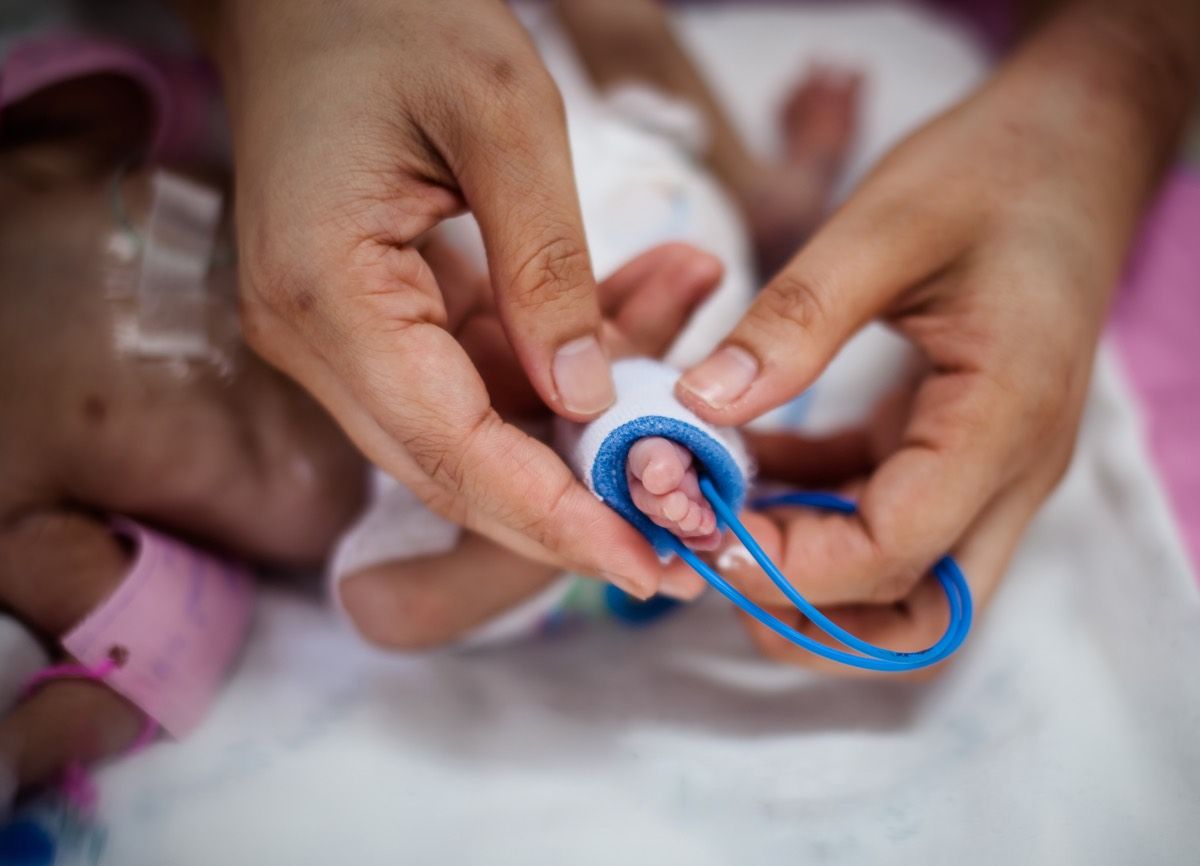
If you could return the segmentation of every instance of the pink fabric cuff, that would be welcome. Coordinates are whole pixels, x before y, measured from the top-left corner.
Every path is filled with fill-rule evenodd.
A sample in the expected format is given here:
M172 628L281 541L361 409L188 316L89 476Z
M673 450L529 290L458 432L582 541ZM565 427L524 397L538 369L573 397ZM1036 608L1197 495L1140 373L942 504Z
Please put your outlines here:
M85 76L105 73L124 76L139 85L150 101L154 117L154 131L149 153L153 159L168 159L186 155L196 150L198 143L212 138L206 128L211 119L210 104L214 101L217 88L215 80L200 63L152 57L122 42L95 36L60 31L28 39L12 46L0 65L0 109L55 84Z
M136 543L135 561L124 581L106 600L62 640L63 647L87 667L96 668L111 659L118 663L104 678L107 684L139 707L174 737L183 737L198 724L243 643L252 614L254 596L251 573L244 567L203 552L132 522L123 519L114 523L115 531Z

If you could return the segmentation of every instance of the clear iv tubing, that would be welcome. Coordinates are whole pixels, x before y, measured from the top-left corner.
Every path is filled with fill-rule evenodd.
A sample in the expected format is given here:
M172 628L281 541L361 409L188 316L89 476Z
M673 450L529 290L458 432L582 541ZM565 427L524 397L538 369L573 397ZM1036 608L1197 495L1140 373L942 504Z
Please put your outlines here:
M671 544L677 554L719 592L740 609L787 640L815 654L842 664L871 670L897 672L917 670L940 662L954 652L966 637L972 621L972 601L965 577L954 559L945 555L934 566L933 573L945 592L949 603L950 621L943 636L927 649L915 652L900 652L872 645L847 632L819 611L798 592L765 553L721 497L710 479L701 476L700 488L720 519L729 527L776 586L804 616L829 636L854 652L828 646L802 633L753 603L672 535ZM753 504L757 509L790 505L851 514L858 510L854 502L832 494L795 492L756 500Z

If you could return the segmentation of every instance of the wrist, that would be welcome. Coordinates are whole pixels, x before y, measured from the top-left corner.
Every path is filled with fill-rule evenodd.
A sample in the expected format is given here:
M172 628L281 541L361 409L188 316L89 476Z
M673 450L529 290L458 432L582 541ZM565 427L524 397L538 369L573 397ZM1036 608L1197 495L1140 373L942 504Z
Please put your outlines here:
M337 38L337 28L332 25L335 17L318 2L310 0L286 0L280 3L269 0L174 0L176 7L221 77L227 101L237 103L244 78L258 70L271 67L284 68L298 56L311 57Z
M1200 69L1200 6L1188 0L1150 0L1141 4L1116 0L1083 0L1068 6L1029 41L997 77L997 86L1008 83L1019 102L1007 107L1032 118L1048 141L1055 141L1082 171L1104 170L1109 191L1141 202L1151 190L1178 145L1192 105Z

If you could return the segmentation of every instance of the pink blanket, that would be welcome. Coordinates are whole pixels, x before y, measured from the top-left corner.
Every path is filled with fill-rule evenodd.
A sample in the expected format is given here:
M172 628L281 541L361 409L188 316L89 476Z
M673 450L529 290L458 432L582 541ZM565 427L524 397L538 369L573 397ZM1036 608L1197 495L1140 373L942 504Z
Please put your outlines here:
M1168 180L1146 219L1111 316L1110 328L1134 390L1143 409L1152 456L1165 485L1196 572L1200 576L1200 175L1182 169Z

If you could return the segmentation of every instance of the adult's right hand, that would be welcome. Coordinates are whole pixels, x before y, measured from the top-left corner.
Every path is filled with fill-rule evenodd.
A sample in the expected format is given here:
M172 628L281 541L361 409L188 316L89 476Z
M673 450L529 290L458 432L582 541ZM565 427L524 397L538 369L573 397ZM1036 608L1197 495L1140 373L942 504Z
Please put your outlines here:
M241 287L247 340L268 360L297 379L326 406L370 459L416 491L433 509L528 556L608 578L638 596L652 593L663 571L649 547L633 529L588 493L550 449L500 420L474 367L447 326L471 300L442 291L414 245L437 223L467 207L482 226L498 313L521 365L541 399L560 416L585 421L602 412L614 399L606 355L598 340L600 315L574 187L561 98L519 23L499 0L360 0L335 4L315 0L225 0L206 25L226 85L234 139Z

